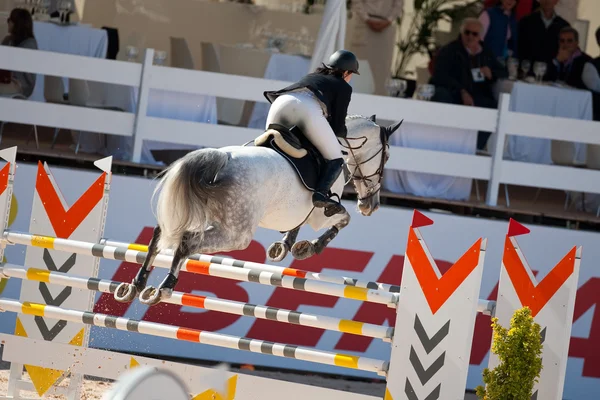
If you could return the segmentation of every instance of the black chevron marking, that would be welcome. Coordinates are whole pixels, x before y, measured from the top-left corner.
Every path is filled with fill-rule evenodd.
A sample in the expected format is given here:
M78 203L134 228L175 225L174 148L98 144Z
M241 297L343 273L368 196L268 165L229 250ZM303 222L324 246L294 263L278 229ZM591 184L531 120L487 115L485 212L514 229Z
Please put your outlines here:
M415 351L413 346L410 351L409 359L422 385L424 385L441 369L444 364L445 358L445 352L441 354L436 361L434 361L430 367L426 369L424 368Z
M53 260L48 249L44 249L44 256L43 254L44 263L48 269L48 271L57 272L61 272L65 275L75 265L75 261L77 257L77 254L73 253L63 264L60 268L56 268L56 265Z
M546 327L540 332L541 340L542 345L545 341L547 328ZM538 396L538 390L536 390L533 394L531 398L531 400L537 400ZM542 360L543 362L543 357Z
M531 400L537 400L538 395L538 391L536 390L533 395L532 394Z
M55 299L50 292L46 283L40 281L39 286L39 290L45 302L45 304L53 306L59 306L69 297L72 292L72 287L66 287L60 292Z
M449 331L450 324L450 320L447 321L442 328L438 331L430 338L427 334L418 316L415 313L415 320L414 327L415 331L425 350L428 354L448 335Z
M406 379L405 390L405 394L407 395L407 399L410 400L419 400L408 378ZM436 400L439 398L441 389L441 383L424 399L425 400Z
M44 249L43 255L43 259L46 266L49 271L56 272L67 273L74 265L76 261L76 253L72 254L63 264L60 268L57 268L52 257L49 252L48 249Z
M39 316L35 316L34 318L36 325L37 325L44 340L48 341L52 341L62 330L67 325L67 321L59 320L50 330L43 318Z
M546 329L547 331L546 327L541 331L540 336L541 334L541 343L543 344L545 342L546 334Z

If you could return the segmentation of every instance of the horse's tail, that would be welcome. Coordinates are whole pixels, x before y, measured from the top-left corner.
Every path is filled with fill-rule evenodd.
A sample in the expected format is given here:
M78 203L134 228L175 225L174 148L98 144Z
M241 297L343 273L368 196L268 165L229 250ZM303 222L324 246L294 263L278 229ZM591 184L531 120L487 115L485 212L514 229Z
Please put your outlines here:
M188 154L175 162L165 171L154 192L153 199L160 190L156 207L156 217L161 231L159 243L159 249L176 249L186 232L193 232L202 240L207 221L211 214L211 209L215 207L227 189L225 178L216 176L228 162L228 156L225 152L214 149L203 149Z

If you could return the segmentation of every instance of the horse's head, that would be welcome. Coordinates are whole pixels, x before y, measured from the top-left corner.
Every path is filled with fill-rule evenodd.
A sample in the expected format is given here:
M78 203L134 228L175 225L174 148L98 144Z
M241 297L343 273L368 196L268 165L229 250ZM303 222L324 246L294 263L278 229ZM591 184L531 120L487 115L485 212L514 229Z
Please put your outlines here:
M375 121L375 115L368 117L353 115L346 118L346 124L348 132L346 139L340 139L344 151L348 153L346 159L349 172L358 196L358 208L362 215L368 216L377 210L380 204L380 193L382 177L384 166L389 157L389 148L388 139L399 127L402 121L389 127L379 126Z

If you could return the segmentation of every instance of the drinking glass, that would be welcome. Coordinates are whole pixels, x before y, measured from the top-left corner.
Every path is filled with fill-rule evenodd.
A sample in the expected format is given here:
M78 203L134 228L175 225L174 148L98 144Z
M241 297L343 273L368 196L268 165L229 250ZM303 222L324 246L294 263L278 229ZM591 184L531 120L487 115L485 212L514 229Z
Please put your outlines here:
M517 79L518 75L519 62L518 59L513 58L509 58L508 63L508 67L509 79L513 81Z
M541 83L545 74L547 70L547 66L546 63L542 62L535 62L533 66L533 71L536 77L536 81L537 83Z
M407 87L407 83L406 80L394 78L388 78L386 81L385 86L389 96L396 97L404 97L404 93Z
M521 70L523 73L523 78L526 78L528 75L529 71L531 67L531 62L528 60L523 60L521 63Z
M137 47L133 46L127 46L126 50L127 52L127 60L131 62L135 62L139 53L139 51Z
M156 51L154 56L154 60L153 60L155 65L164 65L165 61L167 58L167 52L165 51Z
M432 98L435 93L435 86L430 84L423 84L419 86L418 91L418 98L422 100L428 101Z

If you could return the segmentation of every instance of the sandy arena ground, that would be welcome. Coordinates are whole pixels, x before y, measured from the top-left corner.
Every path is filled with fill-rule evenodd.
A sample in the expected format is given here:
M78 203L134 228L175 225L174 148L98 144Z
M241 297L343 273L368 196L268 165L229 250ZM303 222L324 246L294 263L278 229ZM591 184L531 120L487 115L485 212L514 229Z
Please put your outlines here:
M374 396L382 399L386 386L382 383L373 383L340 379L335 379L313 375L307 375L265 371L242 371L232 368L232 371L250 374L263 377L329 388L344 391ZM104 393L111 388L113 382L91 379L84 379L84 387L81 400L101 400ZM6 394L9 374L8 364L2 363L0 366L0 396ZM22 392L22 395L30 396L33 400L39 398L36 393ZM61 396L50 396L43 397L50 400L66 399ZM466 394L465 400L477 400L476 396L472 394Z
M385 390L385 384L378 382L368 382L334 378L323 376L284 372L266 371L258 371L240 370L236 368L230 368L232 372L247 374L297 383L368 395L383 398ZM104 393L112 387L112 382L94 379L84 379L84 387L81 400L101 400ZM10 364L0 361L0 396L6 394L7 390ZM22 395L30 396L33 400L39 398L36 393L22 392ZM475 400L478 398L473 394L466 393L465 400ZM53 400L66 399L62 396L50 396L52 395L43 398ZM1 358L1 347L0 349L0 360Z

